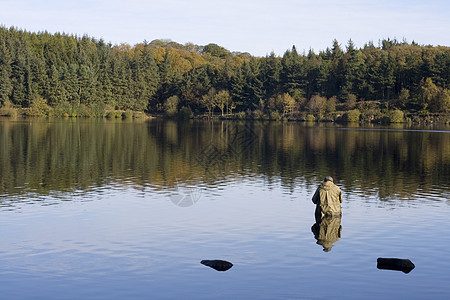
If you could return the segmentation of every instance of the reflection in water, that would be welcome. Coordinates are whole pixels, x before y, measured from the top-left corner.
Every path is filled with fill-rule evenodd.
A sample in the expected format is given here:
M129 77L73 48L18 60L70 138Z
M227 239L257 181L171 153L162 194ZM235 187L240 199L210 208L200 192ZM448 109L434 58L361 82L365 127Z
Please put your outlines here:
M202 264L206 266L208 266L218 271L226 271L232 267L233 265L233 264L227 261L221 260L202 260L201 263Z
M312 127L287 123L192 122L183 123L154 121L141 123L116 121L68 120L42 121L32 119L18 122L0 122L0 225L2 236L0 244L0 299L38 298L50 299L69 297L74 299L103 298L113 299L162 298L208 299L212 297L227 299L241 298L256 299L332 298L338 289L350 299L395 299L411 295L416 298L448 298L449 264L444 258L449 245L447 232L450 225L445 199L449 199L450 142L448 133L394 132ZM323 219L312 227L321 247L316 245L310 231L312 208L310 198L322 177L329 174L336 176L345 197L343 210L353 232L345 232L345 241L340 240L340 219ZM374 263L377 253L401 253L410 258L421 257L420 270L405 282L402 274L359 267ZM204 258L220 258L223 253L246 267L223 272L214 271L199 262ZM394 212L378 200L393 199ZM334 243L339 247L326 254L320 250L324 245L328 250ZM171 203L183 206L194 205L185 210ZM325 255L327 260L310 259Z
M334 246L333 243L337 242L341 237L342 230L341 221L341 216L334 217L329 217L317 218L315 224L311 228L317 243L323 247L323 251L327 252L331 251L332 247Z
M108 185L119 187L150 188L156 192L171 193L179 184L196 187L223 185L240 177L262 176L269 186L279 180L284 188L292 192L299 182L304 186L313 186L320 174L339 174L341 186L348 190L361 191L383 200L413 198L420 193L434 195L441 199L447 195L450 173L450 132L412 131L393 131L329 128L318 126L312 127L299 123L277 123L214 121L196 121L180 122L156 120L145 122L128 122L109 120L46 120L30 119L15 121L2 119L0 123L0 206L12 205L21 195L30 194L46 196L92 190ZM170 198L175 204L183 206L195 203L198 199L180 193Z

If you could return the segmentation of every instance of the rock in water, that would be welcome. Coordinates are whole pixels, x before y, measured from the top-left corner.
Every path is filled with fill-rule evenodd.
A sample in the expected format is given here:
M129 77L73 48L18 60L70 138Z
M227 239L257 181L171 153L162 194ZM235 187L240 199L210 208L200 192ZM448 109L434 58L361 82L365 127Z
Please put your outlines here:
M405 273L409 273L411 271L415 268L415 266L409 259L389 258L378 258L377 261L377 268L379 269L383 269L401 271Z
M232 267L233 265L233 264L227 261L221 260L202 260L201 263L202 264L210 267L218 271L226 271Z

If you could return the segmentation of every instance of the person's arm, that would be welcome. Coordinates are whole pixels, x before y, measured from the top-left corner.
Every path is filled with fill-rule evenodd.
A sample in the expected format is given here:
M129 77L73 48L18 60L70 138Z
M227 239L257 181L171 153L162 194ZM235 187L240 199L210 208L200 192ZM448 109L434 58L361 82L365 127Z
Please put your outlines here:
M312 198L312 202L315 204L319 203L320 194L319 192L319 188L318 188Z

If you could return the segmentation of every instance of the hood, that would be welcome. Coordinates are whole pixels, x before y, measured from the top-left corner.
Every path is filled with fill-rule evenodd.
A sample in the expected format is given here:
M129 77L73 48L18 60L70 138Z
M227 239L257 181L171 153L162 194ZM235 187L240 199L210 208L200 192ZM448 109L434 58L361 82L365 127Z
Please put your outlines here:
M331 189L334 185L335 184L330 181L325 181L327 182L322 182L321 184L321 188L327 191Z

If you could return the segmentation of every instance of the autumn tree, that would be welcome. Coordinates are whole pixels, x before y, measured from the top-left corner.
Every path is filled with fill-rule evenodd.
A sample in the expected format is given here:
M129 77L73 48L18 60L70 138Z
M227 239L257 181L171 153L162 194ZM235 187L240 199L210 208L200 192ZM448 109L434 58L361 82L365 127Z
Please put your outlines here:
M213 101L216 107L217 106L221 111L221 115L223 116L224 114L224 110L227 111L228 111L228 108L231 104L231 97L229 92L225 90L222 90L213 96Z
M313 95L307 103L306 108L310 113L315 115L321 117L325 111L326 104L327 100L326 98L319 95Z
M336 96L334 96L328 99L327 100L325 106L325 113L327 114L331 114L335 112L336 110L336 105L337 101L338 101Z
M213 88L211 88L208 92L208 93L202 96L201 101L202 105L206 108L209 116L212 117L214 109L216 106L215 97L216 99L216 90Z
M427 78L424 80L422 80L421 87L421 92L420 103L422 107L423 110L427 110L431 103L431 107L435 103L437 98L438 98L440 91L438 87L434 84L431 78Z
M289 114L293 113L296 103L295 99L288 94L290 93L285 93L280 97L282 97L283 115L283 117L285 117Z
M350 93L346 95L345 100L345 105L347 110L351 110L351 109L355 108L356 104L357 98L355 94Z
M172 96L166 99L164 103L164 110L167 116L172 117L176 115L178 111L178 109L179 97L175 95L176 96Z
M392 102L393 106L398 108L401 109L405 108L406 105L410 97L410 92L408 89L402 88L400 93L397 99L393 101Z

